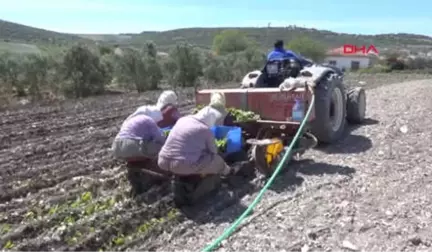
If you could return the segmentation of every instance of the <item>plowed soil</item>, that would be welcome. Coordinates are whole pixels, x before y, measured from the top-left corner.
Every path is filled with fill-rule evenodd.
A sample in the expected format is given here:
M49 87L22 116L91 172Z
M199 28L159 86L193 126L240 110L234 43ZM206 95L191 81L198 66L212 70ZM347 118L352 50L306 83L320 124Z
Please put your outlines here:
M0 113L0 244L4 249L21 250L199 250L219 235L245 208L266 181L261 177L247 178L243 176L232 177L221 190L198 207L179 210L173 206L168 184L149 185L148 191L135 200L129 196L130 186L126 178L124 164L113 160L108 149L122 121L138 106L156 101L159 92L150 92L143 95L128 95L101 97L53 104L49 106L29 105ZM359 85L358 80L367 89L368 103L367 122L360 127L348 129L345 137L339 143L307 152L301 161L291 164L299 172L296 179L288 179L283 173L255 210L238 231L219 248L230 250L341 250L406 250L427 249L432 243L430 236L432 220L430 192L431 137L432 81L412 81L432 77L412 74L348 75L346 85ZM193 106L193 91L186 89L179 93L183 112L187 113ZM406 80L411 82L394 84Z

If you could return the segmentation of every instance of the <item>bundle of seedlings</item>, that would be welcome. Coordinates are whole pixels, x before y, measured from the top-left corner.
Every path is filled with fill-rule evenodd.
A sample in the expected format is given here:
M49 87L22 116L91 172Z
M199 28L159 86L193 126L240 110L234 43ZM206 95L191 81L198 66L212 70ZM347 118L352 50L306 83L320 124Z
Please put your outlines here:
M232 108L232 107L227 109L228 113L227 117L232 117L233 121L237 123L242 122L255 121L260 119L260 116L251 111L245 111L240 109ZM195 114L205 106L203 105L198 105L193 109L192 114Z

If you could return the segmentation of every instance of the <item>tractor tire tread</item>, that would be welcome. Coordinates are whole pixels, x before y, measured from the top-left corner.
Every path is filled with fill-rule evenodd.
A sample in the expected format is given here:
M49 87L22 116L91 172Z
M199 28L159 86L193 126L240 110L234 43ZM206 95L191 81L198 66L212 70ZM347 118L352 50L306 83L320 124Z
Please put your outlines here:
M346 100L345 89L341 79L335 73L331 73L322 79L315 88L315 119L311 124L311 130L314 136L315 135L320 143L325 143L330 144L339 140L342 136L345 128L346 118ZM339 88L342 93L342 103L343 119L339 129L337 131L333 131L331 127L330 108L331 105L332 93L335 88Z
M364 89L360 87L350 89L347 93L347 121L352 124L361 124L364 120L364 116L361 115L365 113L361 113L359 103L360 95L366 95Z

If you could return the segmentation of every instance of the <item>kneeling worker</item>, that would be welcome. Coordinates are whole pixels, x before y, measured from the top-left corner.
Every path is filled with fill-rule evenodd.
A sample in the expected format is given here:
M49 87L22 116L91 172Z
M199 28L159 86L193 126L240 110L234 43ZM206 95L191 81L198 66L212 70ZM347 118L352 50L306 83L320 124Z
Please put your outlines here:
M203 191L211 191L216 188L214 181L218 180L221 175L226 175L237 172L226 164L223 158L219 155L213 134L210 128L214 126L218 122L223 121L225 112L225 107L221 112L217 108L223 108L213 103L212 106L207 106L202 109L196 114L183 117L179 119L172 129L164 145L159 153L158 164L160 168L182 177L182 181L196 182L198 178L204 178L204 180L198 179L200 181L206 183L206 189L202 189L201 195L206 193Z
M141 107L139 113L129 116L123 123L119 131L112 144L112 150L115 158L124 160L128 162L127 171L127 175L132 187L132 194L134 195L142 193L144 189L142 184L140 168L148 168L153 169L157 168L157 160L158 154L165 141L165 137L157 125L157 122L161 121L163 117L160 109L155 106L144 106L146 107ZM140 167L136 168L131 166L130 162L138 162L147 167Z
M157 159L158 153L165 141L165 138L157 124L157 123L163 119L161 111L155 106L151 106L141 107L140 113L129 117L123 122L119 132L116 136L112 145L112 150L115 157L121 159L128 161L129 160Z

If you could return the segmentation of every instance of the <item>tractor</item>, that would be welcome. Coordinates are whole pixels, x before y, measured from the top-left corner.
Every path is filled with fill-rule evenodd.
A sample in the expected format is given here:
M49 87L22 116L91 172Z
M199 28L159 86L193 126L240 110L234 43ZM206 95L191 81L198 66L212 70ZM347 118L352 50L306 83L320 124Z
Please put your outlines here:
M268 62L262 70L256 70L249 73L244 77L240 87L224 89L209 89L195 90L195 102L197 106L209 104L212 93L224 93L227 107L253 112L259 115L259 119L244 121L236 121L230 113L226 116L224 124L221 128L212 129L217 137L219 131L223 132L224 137L229 136L227 140L227 148L243 153L247 162L243 162L248 170L256 170L266 176L271 176L280 162L299 129L302 122L293 118L293 107L298 100L304 104L304 113L311 105L313 107L299 138L290 153L289 161L295 156L299 158L306 150L314 147L320 143L332 144L342 138L346 126L346 122L358 124L362 123L365 117L366 99L365 91L361 88L354 88L347 90L343 84L343 72L335 67L315 64L304 66L294 60ZM215 180L208 181L198 178L192 183L183 183L181 178L173 174L161 171L156 165L146 165L141 162L137 163L132 161L127 163L130 170L134 166L139 166L137 172L145 177L153 177L157 181L170 180L173 187L174 200L178 206L193 204L207 191L217 187ZM287 90L279 88L287 80L294 80L301 84ZM140 180L141 175L132 175L130 179ZM234 156L224 154L226 160ZM145 184L138 181L134 184ZM311 103L314 96L315 103Z

